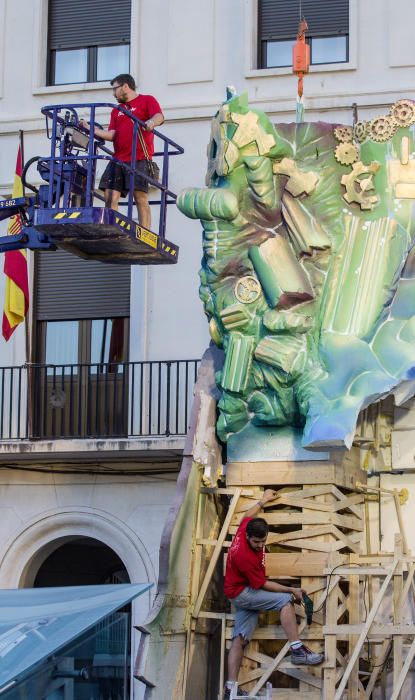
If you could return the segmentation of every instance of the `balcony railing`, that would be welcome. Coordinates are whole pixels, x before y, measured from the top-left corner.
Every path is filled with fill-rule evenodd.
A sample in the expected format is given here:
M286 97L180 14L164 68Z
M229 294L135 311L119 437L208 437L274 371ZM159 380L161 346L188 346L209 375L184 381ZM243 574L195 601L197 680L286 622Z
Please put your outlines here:
M0 367L0 440L80 438L183 436L187 432L194 387L200 360L176 360L120 363L101 363L54 365L37 364L18 367Z

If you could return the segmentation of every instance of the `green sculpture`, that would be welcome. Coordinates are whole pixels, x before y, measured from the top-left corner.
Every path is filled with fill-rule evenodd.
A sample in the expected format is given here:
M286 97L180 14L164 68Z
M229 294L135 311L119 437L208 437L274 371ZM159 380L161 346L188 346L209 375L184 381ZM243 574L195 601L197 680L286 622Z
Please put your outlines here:
M414 135L415 103L404 99L396 103L389 114L351 127L324 123L272 124L262 112L249 109L246 96L232 96L220 109L213 120L208 155L207 189L186 189L178 196L178 208L189 217L202 219L203 251L200 292L214 342L225 349L225 363L217 379L222 395L219 404L218 436L224 441L251 422L255 425L302 427L304 446L351 445L358 413L364 407L393 391L404 400L414 393L415 363L415 255L413 251L415 183Z

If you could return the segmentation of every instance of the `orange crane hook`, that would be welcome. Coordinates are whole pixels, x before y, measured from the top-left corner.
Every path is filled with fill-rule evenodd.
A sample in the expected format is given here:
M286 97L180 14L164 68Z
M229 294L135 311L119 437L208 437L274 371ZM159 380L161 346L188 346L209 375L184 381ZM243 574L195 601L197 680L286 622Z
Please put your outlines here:
M310 48L305 39L305 33L308 28L308 24L303 18L299 24L297 36L297 40L293 48L293 73L298 76L298 96L301 98L303 94L303 77L309 71L310 59Z

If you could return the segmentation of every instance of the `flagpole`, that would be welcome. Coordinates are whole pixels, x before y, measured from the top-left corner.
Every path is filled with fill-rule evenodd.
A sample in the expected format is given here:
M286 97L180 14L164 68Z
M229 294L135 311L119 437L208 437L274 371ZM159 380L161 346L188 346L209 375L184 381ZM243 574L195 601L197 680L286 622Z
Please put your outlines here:
M24 322L25 336L25 363L28 367L27 372L27 405L26 409L28 414L27 419L27 424L28 432L27 439L33 435L33 396L32 391L33 381L31 365L32 361L31 352L30 331L29 322L30 308L28 313L25 316ZM25 164L24 145L24 131L19 129L19 141L21 156L22 168L23 170ZM25 184L22 177L23 196L25 196ZM31 298L33 299L33 295L31 294Z
M30 343L30 339L28 317L27 313L24 320L25 334L25 362L27 363L31 361ZM21 128L19 131L19 143L21 156L22 168L23 168L25 163L24 150L24 132ZM25 185L22 178L23 198L25 195Z

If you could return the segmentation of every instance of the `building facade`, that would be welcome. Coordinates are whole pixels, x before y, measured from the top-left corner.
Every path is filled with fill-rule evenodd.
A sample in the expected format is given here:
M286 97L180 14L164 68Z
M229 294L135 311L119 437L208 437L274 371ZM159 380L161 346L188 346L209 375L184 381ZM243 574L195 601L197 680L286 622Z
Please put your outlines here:
M0 537L0 587L10 588L88 583L157 581L159 543L180 466L198 361L210 341L198 294L198 272L201 249L200 223L184 218L172 205L168 211L166 236L181 247L177 266L124 266L121 271L100 263L93 266L60 253L28 254L31 300L27 324L19 326L8 343L0 340L0 509L3 526ZM49 153L41 107L50 104L111 103L110 79L117 73L129 72L136 78L139 92L156 95L167 119L161 131L185 148L184 155L171 160L170 185L174 192L204 183L211 118L225 98L226 85L248 93L250 106L266 112L274 122L294 121L297 81L289 64L300 8L308 21L312 65L305 81L306 119L348 124L382 114L399 98L415 99L415 45L412 39L415 8L411 0L378 0L375 11L371 0L327 0L323 2L284 0L125 0L115 3L69 0L0 0L0 197L10 196L20 129L24 135L24 160ZM366 465L374 471L373 482L388 488L409 488L409 499L404 514L411 546L415 550L409 515L415 494L413 434L415 413L409 401L404 407L369 416L363 429ZM392 549L393 531L385 525L393 516L393 503L386 501L371 515L383 547ZM132 607L136 625L151 607L152 591ZM99 121L108 124L110 106L99 109ZM30 179L35 187L41 182L34 167ZM139 697L143 690L135 683L132 697ZM4 293L4 275L0 275L0 299Z

